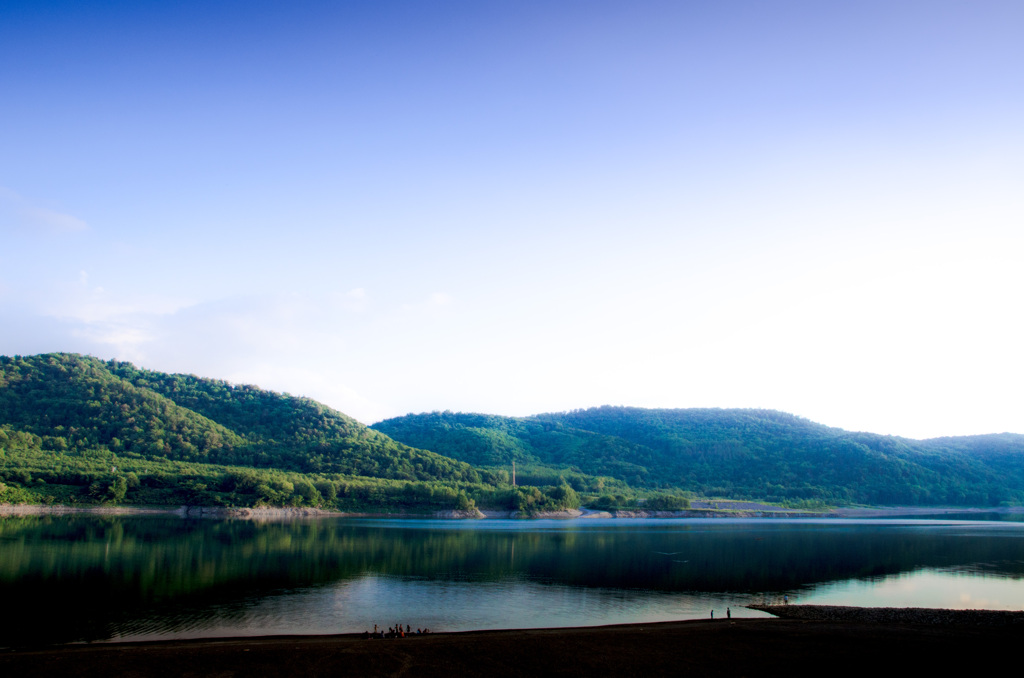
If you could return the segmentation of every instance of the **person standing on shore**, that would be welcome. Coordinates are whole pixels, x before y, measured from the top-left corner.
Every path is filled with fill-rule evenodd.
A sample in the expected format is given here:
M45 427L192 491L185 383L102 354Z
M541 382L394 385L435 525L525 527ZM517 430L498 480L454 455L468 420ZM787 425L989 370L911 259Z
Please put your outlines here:
M711 612L710 617L713 621L714 617L714 610L712 609Z
M731 608L727 607L727 619L731 619Z

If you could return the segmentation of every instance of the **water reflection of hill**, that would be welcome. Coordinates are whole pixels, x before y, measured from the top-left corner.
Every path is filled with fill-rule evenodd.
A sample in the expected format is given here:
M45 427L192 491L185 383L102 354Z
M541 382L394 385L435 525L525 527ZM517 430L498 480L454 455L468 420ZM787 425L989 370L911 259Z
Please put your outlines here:
M329 520L283 523L112 517L41 517L0 518L0 593L8 605L2 632L13 642L25 642L44 634L47 639L64 640L109 637L111 627L156 614L186 618L216 607L221 616L242 608L249 601L298 588L354 579L369 574L437 580L494 581L514 577L571 586L672 591L770 593L818 583L885 576L925 568L983 568L986 574L1018 578L1024 575L1024 531L1005 525L977 526L933 525L928 527L885 524L689 523L685 524L639 523L536 529L528 524L507 529L434 529L424 524Z

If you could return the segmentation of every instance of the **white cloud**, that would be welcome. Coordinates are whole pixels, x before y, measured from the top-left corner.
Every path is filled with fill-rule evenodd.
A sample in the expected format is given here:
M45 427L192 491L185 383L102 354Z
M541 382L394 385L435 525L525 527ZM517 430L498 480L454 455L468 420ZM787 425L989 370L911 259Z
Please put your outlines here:
M435 292L430 295L428 302L429 306L447 306L453 304L453 298L447 294L439 292Z
M119 360L136 361L143 361L147 355L146 346L154 340L153 333L141 327L125 323L101 323L73 329L70 335L108 349L113 351L112 357Z
M268 362L260 365L250 365L222 376L227 380L236 383L253 384L265 389L289 393L294 396L309 397L365 423L370 423L391 415L390 410L362 395L355 389L339 381L334 370L311 367L304 364L285 364ZM321 356L308 356L314 358L313 362L320 360Z
M68 311L63 317L74 345L85 348L62 349L90 352L100 356L129 360L145 368L162 371L190 373L310 397L367 423L394 413L361 394L350 383L374 369L371 357L358 355L348 345L353 325L362 322L358 313L335 313L328 295L317 297L298 294L238 297L181 306L160 306L160 300L153 300L154 311L145 311L144 304L124 303L119 306L89 285L87 275L76 286L82 297L75 303L67 303Z
M73 216L42 208L24 208L20 212L28 223L54 232L65 233L89 230L85 221Z
M0 225L12 230L16 229L55 234L64 234L89 231L88 223L78 217L35 205L12 190L0 186Z
M358 287L343 293L335 293L332 297L333 303L339 308L345 311L361 313L368 309L370 300L365 288Z
M436 315L454 305L455 299L449 294L442 292L433 292L425 298L417 302L403 304L400 308L403 312L425 315Z
M87 271L81 270L73 283L56 284L47 290L37 292L37 305L41 314L63 320L77 321L89 325L97 325L133 323L139 318L171 314L192 304L191 300L167 295L158 295L129 291L109 291L102 286L91 284L91 277Z

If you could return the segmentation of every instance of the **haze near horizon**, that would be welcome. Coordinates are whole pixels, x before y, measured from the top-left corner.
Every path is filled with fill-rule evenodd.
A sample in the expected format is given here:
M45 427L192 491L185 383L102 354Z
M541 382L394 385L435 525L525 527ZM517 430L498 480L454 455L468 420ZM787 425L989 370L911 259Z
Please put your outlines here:
M1024 6L1014 2L491 2L49 2L0 6L0 224L5 254L0 272L0 355L75 352L309 396L367 423L406 413L447 409L517 416L609 404L645 407L753 407L785 411L830 426L917 438L1024 430L1021 292L1024 288L1024 75Z

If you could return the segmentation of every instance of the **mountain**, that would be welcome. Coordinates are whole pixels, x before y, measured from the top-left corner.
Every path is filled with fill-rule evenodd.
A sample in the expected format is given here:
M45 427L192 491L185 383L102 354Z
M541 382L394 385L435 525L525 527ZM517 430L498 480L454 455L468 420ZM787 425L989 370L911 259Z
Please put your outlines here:
M0 424L12 432L38 436L40 448L57 452L98 449L135 457L323 473L339 473L377 478L479 483L479 474L468 464L396 442L342 414L312 400L190 375L167 374L139 369L128 363L60 353L23 357L0 357Z
M586 474L605 475L624 480L635 487L684 489L708 495L783 500L817 500L831 503L991 505L1024 502L1024 436L1012 434L935 439L922 441L832 428L777 411L741 409L648 409L609 406L520 418L446 412L409 415L382 421L372 427L399 441L482 466L507 466L513 462L576 469Z
M737 409L653 409L606 407L522 417L443 412L397 417L368 427L313 400L200 377L150 371L122 362L59 353L24 357L0 357L0 501L125 501L144 503L323 506L342 509L482 506L542 510L590 502L594 505L624 505L641 500L675 505L685 493L797 503L934 504L971 505L1024 504L1024 435L1008 434L918 440L844 431L777 411ZM512 488L507 481L511 462L517 462L519 484L536 488Z

